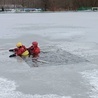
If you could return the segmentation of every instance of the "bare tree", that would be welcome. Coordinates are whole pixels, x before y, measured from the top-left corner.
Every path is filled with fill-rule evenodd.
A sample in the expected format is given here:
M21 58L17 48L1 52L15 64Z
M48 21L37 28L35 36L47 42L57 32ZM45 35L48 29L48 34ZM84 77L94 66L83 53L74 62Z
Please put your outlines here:
M22 5L23 7L34 8L41 8L45 10L45 11L50 10L54 11L59 10L73 10L74 9L75 10L81 7L97 7L98 5L98 0L0 0L0 5L4 7L4 5L9 5L7 4L12 5L10 4L14 5L14 7L17 5Z
M49 4L50 4L49 0L41 0L42 8L44 11L50 10L49 9Z

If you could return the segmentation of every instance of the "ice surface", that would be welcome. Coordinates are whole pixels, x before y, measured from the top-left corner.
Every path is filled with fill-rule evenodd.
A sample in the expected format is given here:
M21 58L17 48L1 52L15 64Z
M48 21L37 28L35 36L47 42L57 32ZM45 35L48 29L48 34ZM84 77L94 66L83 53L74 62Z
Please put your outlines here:
M22 13L0 13L0 78L0 98L91 98L97 98L98 96L98 77L97 66L98 62L97 58L98 58L98 24L97 19L98 21L98 12L64 12L58 13L60 12L56 13L26 13L28 14ZM39 59L41 62L38 62L38 66L34 67L34 63L32 61L28 62L26 62L21 59L15 58L11 58L13 59L8 58L11 53L9 53L8 49L11 48L15 47L17 42L20 41L28 47L31 45L32 41L36 41L35 40L39 42L39 47L40 45L41 51L40 57ZM43 63L42 61L46 62L47 63Z

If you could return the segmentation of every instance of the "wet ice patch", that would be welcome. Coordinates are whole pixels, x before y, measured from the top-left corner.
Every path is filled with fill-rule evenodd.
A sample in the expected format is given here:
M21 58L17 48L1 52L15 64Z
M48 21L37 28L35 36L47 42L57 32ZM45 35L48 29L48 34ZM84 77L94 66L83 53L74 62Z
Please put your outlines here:
M60 48L73 54L84 58L88 60L90 62L95 63L93 64L98 64L98 59L97 61L98 55L98 44L93 42L90 43L86 42L88 43L80 42L63 42L65 43L60 44L62 45L58 44L58 48L59 46Z
M62 49L56 48L58 47L51 46L47 47L48 48L47 51L42 51L40 54L40 58L39 56L37 63L36 61L36 65L35 62L32 61L32 57L31 59L31 63L29 58L29 61L27 61L27 64L33 67L34 66L40 67L41 66L45 66L43 65L48 66L56 66L70 64L74 64L84 62L89 62L89 61L82 57L78 56L74 54L70 54L72 53L66 51Z
M4 78L0 78L0 98L72 98L69 96L60 96L55 94L51 94L47 95L49 94L44 95L34 94L36 95L24 94L20 92L16 91L15 91L17 86L15 82L13 81L8 80Z
M96 70L91 70L83 72L82 73L83 76L88 82L91 86L90 98L98 98L98 70L94 69Z
M87 60L86 59L73 54L71 54L71 53L61 49L55 49L53 52L53 50L45 53L41 53L40 58L50 63L51 64L71 64L83 62L87 62ZM41 58L41 56L42 56L42 57Z

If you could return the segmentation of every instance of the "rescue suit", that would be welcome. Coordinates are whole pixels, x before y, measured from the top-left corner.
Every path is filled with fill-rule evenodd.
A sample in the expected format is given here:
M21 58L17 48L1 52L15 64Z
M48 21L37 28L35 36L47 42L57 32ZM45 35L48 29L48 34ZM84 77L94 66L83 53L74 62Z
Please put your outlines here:
M29 55L29 53L25 46L23 44L22 46L22 42L21 44L20 42L16 44L17 48L13 49L15 50L15 54L18 56L20 56L23 57L21 56L25 57Z
M32 46L28 48L29 52L29 54L33 56L34 57L38 57L40 52L40 47L39 49L38 44L35 40L33 43L32 41Z

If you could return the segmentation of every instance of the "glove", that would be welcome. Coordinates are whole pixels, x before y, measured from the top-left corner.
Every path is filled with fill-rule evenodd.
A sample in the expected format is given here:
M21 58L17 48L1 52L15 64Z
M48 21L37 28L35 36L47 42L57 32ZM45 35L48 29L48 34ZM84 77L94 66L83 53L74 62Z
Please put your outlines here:
M16 54L13 54L8 57L16 57Z
M13 52L17 51L17 48L13 49L10 49L9 52Z
M14 49L10 49L9 52L14 52L15 50Z
M30 49L33 50L34 48L32 45Z

